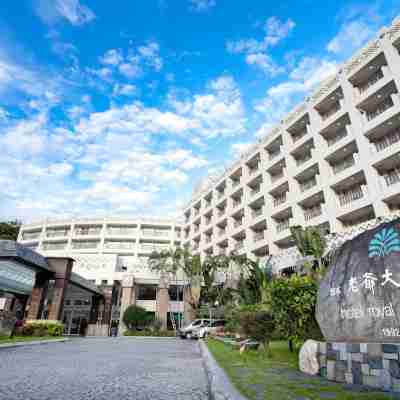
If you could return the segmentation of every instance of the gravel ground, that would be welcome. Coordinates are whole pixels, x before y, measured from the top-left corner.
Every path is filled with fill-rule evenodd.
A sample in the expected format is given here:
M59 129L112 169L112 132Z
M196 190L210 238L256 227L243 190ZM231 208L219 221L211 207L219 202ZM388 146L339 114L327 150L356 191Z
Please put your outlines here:
M68 342L28 347L0 349L0 400L81 400L85 399L108 400L123 400L127 399L144 400L189 399L196 400L208 399L208 384L197 342L170 339L123 338L101 338L73 339Z

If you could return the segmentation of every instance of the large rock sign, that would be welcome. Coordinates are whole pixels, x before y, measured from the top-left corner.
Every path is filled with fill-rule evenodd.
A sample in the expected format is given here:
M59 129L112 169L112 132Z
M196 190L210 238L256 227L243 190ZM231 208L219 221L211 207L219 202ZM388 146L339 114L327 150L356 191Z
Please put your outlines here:
M338 250L334 260L321 283L318 295L316 316L323 334L326 340L332 342L400 342L400 218L389 223L385 223L374 229L365 232L347 242Z

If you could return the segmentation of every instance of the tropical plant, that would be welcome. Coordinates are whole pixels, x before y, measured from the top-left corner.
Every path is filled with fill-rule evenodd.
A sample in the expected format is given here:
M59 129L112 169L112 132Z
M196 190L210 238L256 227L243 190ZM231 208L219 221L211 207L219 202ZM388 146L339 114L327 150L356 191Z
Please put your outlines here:
M315 309L319 283L313 276L301 276L294 275L289 278L278 278L273 280L270 284L266 293L266 299L268 306L283 337L289 340L289 347L293 351L293 344L298 345L308 338L319 339L322 337L318 324L315 318Z
M18 237L18 234L21 224L19 221L9 221L7 222L3 221L5 222L0 222L0 240L11 240L16 241Z
M240 314L240 326L243 333L247 336L261 343L262 344L261 348L267 350L275 328L275 322L273 317L270 312L264 311L257 311L255 312L244 312Z
M123 315L123 323L127 326L129 330L137 330L138 328L142 328L146 326L152 319L151 315L142 307L135 305L129 305L126 309Z
M400 252L400 240L399 233L392 227L388 228L384 228L377 232L372 239L369 244L369 250L368 254L370 258L377 257L382 257L387 255L393 252Z
M308 227L304 228L300 226L294 226L290 228L292 236L299 251L302 256L305 257L311 256L317 261L318 265L318 270L321 274L323 269L322 259L327 245L325 237L321 229L317 227Z

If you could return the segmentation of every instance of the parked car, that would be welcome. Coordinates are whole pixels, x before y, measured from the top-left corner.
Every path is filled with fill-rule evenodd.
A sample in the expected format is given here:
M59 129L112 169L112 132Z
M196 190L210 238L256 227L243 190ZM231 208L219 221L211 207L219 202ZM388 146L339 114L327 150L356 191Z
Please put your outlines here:
M219 319L220 320L215 320L211 321L211 323L206 326L203 326L199 327L192 331L192 337L195 338L204 338L211 334L215 334L220 331L222 330L225 325L225 320Z
M178 330L178 335L183 339L187 339L185 338L191 339L193 336L193 331L202 327L207 326L211 323L209 319L196 319L186 326Z

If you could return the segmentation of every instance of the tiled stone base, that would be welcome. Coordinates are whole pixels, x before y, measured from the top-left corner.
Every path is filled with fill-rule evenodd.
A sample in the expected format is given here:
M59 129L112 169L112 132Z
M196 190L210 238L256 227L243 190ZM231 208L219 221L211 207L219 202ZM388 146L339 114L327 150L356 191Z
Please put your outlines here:
M396 344L362 343L348 343L326 342L320 342L319 345L318 359L320 364L320 375L326 377L330 380L352 384L359 384L382 389L400 392L400 365L399 361L400 345Z

